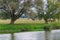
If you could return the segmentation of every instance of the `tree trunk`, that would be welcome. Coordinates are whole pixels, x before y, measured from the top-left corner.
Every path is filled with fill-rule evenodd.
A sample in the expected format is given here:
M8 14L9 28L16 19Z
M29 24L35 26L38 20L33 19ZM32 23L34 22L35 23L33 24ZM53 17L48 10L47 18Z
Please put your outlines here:
M46 19L44 19L46 24L48 23L48 20Z
M15 20L13 19L12 18L10 24L14 24Z
M14 23L16 19L16 17L14 13L15 13L15 10L12 10L11 16L11 20L10 24L14 24Z

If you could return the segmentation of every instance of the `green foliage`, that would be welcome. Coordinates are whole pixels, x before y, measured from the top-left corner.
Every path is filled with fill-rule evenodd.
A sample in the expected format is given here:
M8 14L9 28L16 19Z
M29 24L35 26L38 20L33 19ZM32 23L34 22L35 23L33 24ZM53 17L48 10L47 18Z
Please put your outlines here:
M56 15L56 20L57 18L59 22L60 16L60 10Z
M10 17L10 16L5 10L1 9L0 10L0 19L9 19Z
M43 0L35 0L36 5L42 7L43 3Z
M56 16L54 16L56 13L57 5L56 5L53 3L49 1L48 0L47 11L46 10L47 14L46 14L48 18L54 18Z
M47 2L48 4L47 4L47 7L45 11L46 11L46 14L44 14L44 11L42 10L43 11L41 14L40 13L38 15L39 18L42 18L45 19L46 22L47 20L52 18L52 19L55 19L56 17L57 8L59 7L55 4L50 1ZM40 11L41 11L41 10Z

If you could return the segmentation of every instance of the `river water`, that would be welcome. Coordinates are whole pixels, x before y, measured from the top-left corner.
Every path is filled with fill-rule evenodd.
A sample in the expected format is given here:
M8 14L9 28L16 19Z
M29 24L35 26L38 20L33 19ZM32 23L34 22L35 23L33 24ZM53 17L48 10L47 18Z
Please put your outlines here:
M38 31L34 32L24 32L18 33L14 33L14 40L45 40L45 32L43 31ZM50 40L60 40L60 30L52 30L50 34ZM11 34L0 34L0 40L11 40Z

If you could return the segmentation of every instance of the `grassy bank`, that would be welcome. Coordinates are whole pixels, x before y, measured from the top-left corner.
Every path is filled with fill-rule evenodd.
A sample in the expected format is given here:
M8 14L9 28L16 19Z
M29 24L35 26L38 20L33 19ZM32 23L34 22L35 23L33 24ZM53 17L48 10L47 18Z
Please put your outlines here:
M0 33L8 33L17 32L21 32L23 30L21 29L26 29L28 31L38 31L43 30L43 28L45 24L12 24L14 25L6 24L0 24Z
M40 31L44 30L44 28L43 30L44 26L60 26L60 24L55 24L57 23L53 24L46 24L42 23L40 24L12 24L14 25L8 24L0 24L0 33L10 33L21 32L25 30L28 31Z

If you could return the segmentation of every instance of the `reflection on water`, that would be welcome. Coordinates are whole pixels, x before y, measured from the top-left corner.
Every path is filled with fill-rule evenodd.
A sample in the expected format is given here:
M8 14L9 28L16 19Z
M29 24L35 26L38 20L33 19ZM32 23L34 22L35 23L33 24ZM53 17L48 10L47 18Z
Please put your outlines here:
M55 30L51 32L51 37L50 40L52 37L52 40L60 40L60 30Z
M41 31L37 32L28 32L16 33L14 35L14 40L45 40L45 32L44 31ZM51 40L60 40L60 30L53 30L52 32L51 30L50 39ZM11 40L11 34L0 34L0 40Z
M0 34L0 40L11 40L11 35L9 34Z
M45 39L44 36L44 31L40 32L32 32L20 33L15 33L15 40L44 40Z

